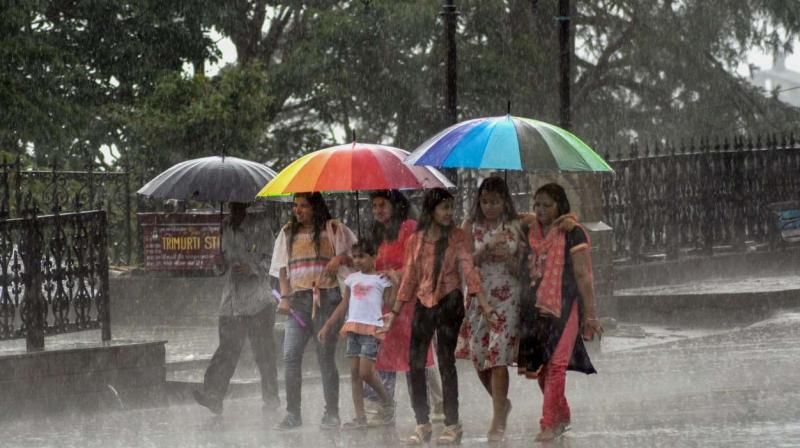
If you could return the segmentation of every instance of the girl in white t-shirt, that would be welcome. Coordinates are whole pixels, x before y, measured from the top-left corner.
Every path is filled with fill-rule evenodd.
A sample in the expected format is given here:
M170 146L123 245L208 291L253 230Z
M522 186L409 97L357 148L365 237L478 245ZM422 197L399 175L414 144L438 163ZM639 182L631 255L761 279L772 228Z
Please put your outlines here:
M343 299L319 332L318 337L321 342L330 337L329 333L347 312L347 319L339 334L347 337L347 357L351 358L351 379L355 416L353 420L342 425L346 429L358 429L367 427L367 420L364 406L363 389L363 382L373 389L383 403L378 419L386 426L394 423L394 402L385 389L374 368L375 362L382 337L377 330L383 327L382 314L383 305L391 306L397 291L389 278L375 271L375 249L369 240L363 240L352 246L351 254L354 266L358 271L348 276L345 281L346 289Z

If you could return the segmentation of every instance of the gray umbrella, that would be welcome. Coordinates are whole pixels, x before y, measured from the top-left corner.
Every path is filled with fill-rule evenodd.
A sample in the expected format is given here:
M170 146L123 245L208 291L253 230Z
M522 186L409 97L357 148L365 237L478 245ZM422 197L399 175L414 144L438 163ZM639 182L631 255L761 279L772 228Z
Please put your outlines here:
M263 164L234 157L212 156L185 161L175 165L158 175L141 188L138 193L151 198L164 199L194 200L204 202L241 202L246 203L254 201L257 194L277 173Z

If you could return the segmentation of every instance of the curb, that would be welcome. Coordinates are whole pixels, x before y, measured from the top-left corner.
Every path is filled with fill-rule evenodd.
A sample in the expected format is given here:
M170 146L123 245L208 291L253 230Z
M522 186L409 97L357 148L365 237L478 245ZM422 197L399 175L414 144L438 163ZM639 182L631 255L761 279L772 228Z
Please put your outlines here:
M630 321L672 323L690 323L695 322L729 324L733 321L755 321L768 316L775 309L800 307L800 290L733 293L628 295L617 295L606 298L606 306L610 314L619 320Z

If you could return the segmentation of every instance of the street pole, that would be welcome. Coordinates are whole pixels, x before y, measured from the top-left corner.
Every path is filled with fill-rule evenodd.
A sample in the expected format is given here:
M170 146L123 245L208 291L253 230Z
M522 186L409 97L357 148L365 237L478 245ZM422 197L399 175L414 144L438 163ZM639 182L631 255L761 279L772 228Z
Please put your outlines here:
M559 61L559 67L560 77L559 82L560 104L560 125L563 129L570 130L571 126L571 100L570 96L571 74L571 62L570 27L571 23L570 12L570 0L559 0L558 21L558 31L560 56Z
M449 126L456 123L458 118L457 83L457 51L455 38L456 36L456 20L457 14L454 0L447 0L445 5L442 6L445 29L446 55L445 90L445 125Z
M446 48L445 81L445 95L444 126L448 127L458 122L457 76L457 58L456 35L457 16L456 7L453 0L447 0L442 7L442 15L444 19L445 44ZM442 173L450 179L455 185L459 185L458 179L459 177L456 169L441 169Z

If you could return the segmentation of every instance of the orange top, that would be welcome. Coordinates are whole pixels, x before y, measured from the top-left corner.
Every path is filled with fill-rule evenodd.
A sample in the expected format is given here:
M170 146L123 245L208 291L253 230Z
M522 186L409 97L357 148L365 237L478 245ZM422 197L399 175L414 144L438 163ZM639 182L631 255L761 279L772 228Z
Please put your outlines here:
M353 322L349 322L345 322L339 332L340 336L345 336L349 333L354 333L362 335L372 336L379 340L384 340L384 334L377 333L377 331L380 327L373 325L363 323Z
M461 286L461 274L463 273L466 283L468 294L475 294L481 291L481 284L480 275L473 262L473 258L463 230L459 228L453 228L450 232L447 247L445 251L440 274L436 285L433 284L433 277L435 261L435 241L429 241L424 238L424 231L418 231L409 237L406 248L402 280L398 291L397 300L402 301L411 301L416 298L426 307L431 308L437 305L441 299Z

